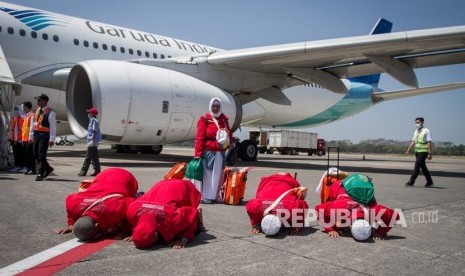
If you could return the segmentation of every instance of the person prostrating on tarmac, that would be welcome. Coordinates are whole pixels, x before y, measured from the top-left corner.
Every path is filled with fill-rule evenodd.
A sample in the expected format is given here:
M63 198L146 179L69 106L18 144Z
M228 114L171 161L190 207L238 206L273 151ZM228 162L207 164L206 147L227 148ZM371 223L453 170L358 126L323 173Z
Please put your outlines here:
M130 227L126 220L126 212L129 205L134 201L136 193L138 189L138 183L134 176L128 171L120 168L110 168L99 173L90 186L84 191L68 195L66 199L66 206L68 227L54 231L58 234L64 234L72 232L79 240L88 241L106 234L118 233L119 230L124 231L125 226L130 230Z
M204 230L202 222L202 214L199 205L202 196L193 183L187 180L177 179L166 179L156 183L144 194L135 200L129 207L127 213L127 219L134 226L132 235L124 240L128 241L132 241L137 248L145 248L150 247L161 239L175 249L180 249L185 247L188 241L193 241L194 234Z

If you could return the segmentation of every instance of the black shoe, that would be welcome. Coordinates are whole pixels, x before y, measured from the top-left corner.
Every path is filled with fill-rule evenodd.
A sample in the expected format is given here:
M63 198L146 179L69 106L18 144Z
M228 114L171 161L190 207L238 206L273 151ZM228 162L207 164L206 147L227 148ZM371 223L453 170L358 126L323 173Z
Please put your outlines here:
M429 183L427 183L423 186L426 187L429 188L427 187L432 187L435 185L431 182Z
M44 178L45 178L50 175L50 172L51 174L54 170L54 168L53 167L49 167L46 171L43 177Z
M90 176L96 176L100 173L99 172L95 172L89 175Z
M86 176L86 173L82 171L76 175L80 176Z
M41 175L37 175L35 181L43 181L43 177Z
M414 183L410 181L408 181L405 185L405 187L412 187L413 188L414 187Z

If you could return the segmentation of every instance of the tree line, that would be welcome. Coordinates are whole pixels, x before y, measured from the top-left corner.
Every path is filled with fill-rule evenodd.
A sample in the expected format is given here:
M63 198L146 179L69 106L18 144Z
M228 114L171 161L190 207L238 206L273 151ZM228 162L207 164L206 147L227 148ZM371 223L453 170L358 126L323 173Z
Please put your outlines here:
M349 153L376 154L404 154L410 143L410 141L401 141L385 139L379 139L363 140L358 143L353 143L349 140L338 140L326 141L326 146L335 146L340 147L340 152ZM451 142L433 142L433 155L452 156L465 156L465 144L456 145ZM170 146L189 147L194 147L194 140L193 140L173 144Z
M326 146L335 146L340 147L340 152L351 153L363 153L380 154L404 154L410 143L410 141L402 141L383 139L374 139L370 140L363 140L358 143L353 143L349 140L326 141ZM461 144L460 145L456 145L451 142L433 142L433 155L454 156L465 156L465 145Z

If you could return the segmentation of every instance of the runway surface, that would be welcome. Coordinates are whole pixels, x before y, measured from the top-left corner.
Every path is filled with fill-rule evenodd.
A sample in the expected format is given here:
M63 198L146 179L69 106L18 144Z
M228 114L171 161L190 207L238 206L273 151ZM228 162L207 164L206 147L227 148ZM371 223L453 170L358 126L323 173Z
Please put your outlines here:
M132 243L104 241L93 245L93 252L86 243L83 250L74 250L83 256L66 249L64 245L83 246L80 242L73 241L74 236L53 234L53 230L66 226L66 216L64 202L66 195L77 191L81 177L77 176L85 156L85 148L82 144L72 147L54 146L49 153L49 161L56 171L43 182L35 182L33 176L1 171L0 176L0 275L13 275L30 266L22 272L37 275L40 268L44 274L57 273L61 275L268 275L423 275L465 275L465 242L462 229L465 224L465 158L450 158L434 156L434 160L427 162L435 184L435 188L424 188L425 178L420 174L415 188L405 188L404 184L408 179L414 164L414 157L366 155L364 161L361 154L341 155L340 168L351 173L364 173L373 178L377 203L402 210L408 227L394 227L382 241L357 242L348 235L335 239L327 237L321 226L315 221L298 236L289 236L283 232L273 238L251 234L249 222L244 205L248 199L253 198L261 177L280 172L297 173L298 182L310 189L307 201L312 209L319 201L318 195L313 192L326 168L326 157L300 155L288 156L260 154L258 162L240 162L238 166L251 166L243 205L233 206L220 204L202 205L206 230L183 250L174 250L163 244L159 244L147 250L136 249ZM193 149L165 148L160 155L130 154L117 154L104 145L100 152L103 169L110 167L122 167L132 172L139 182L140 190L145 191L164 176L174 164L180 161L189 161L193 153ZM46 259L44 252L67 255L46 263L39 262L39 268L30 261L40 256Z

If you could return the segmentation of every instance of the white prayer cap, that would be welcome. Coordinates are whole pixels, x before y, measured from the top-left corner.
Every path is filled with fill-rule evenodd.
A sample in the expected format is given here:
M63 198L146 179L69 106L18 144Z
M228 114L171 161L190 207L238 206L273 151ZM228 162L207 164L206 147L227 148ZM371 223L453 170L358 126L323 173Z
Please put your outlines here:
M279 217L275 215L268 214L262 219L261 224L261 228L264 234L267 235L271 236L276 235L279 231L281 227L281 221Z
M366 240L371 237L372 228L368 221L361 219L357 219L359 220L354 221L351 228L351 231L353 238L359 241L363 241Z

